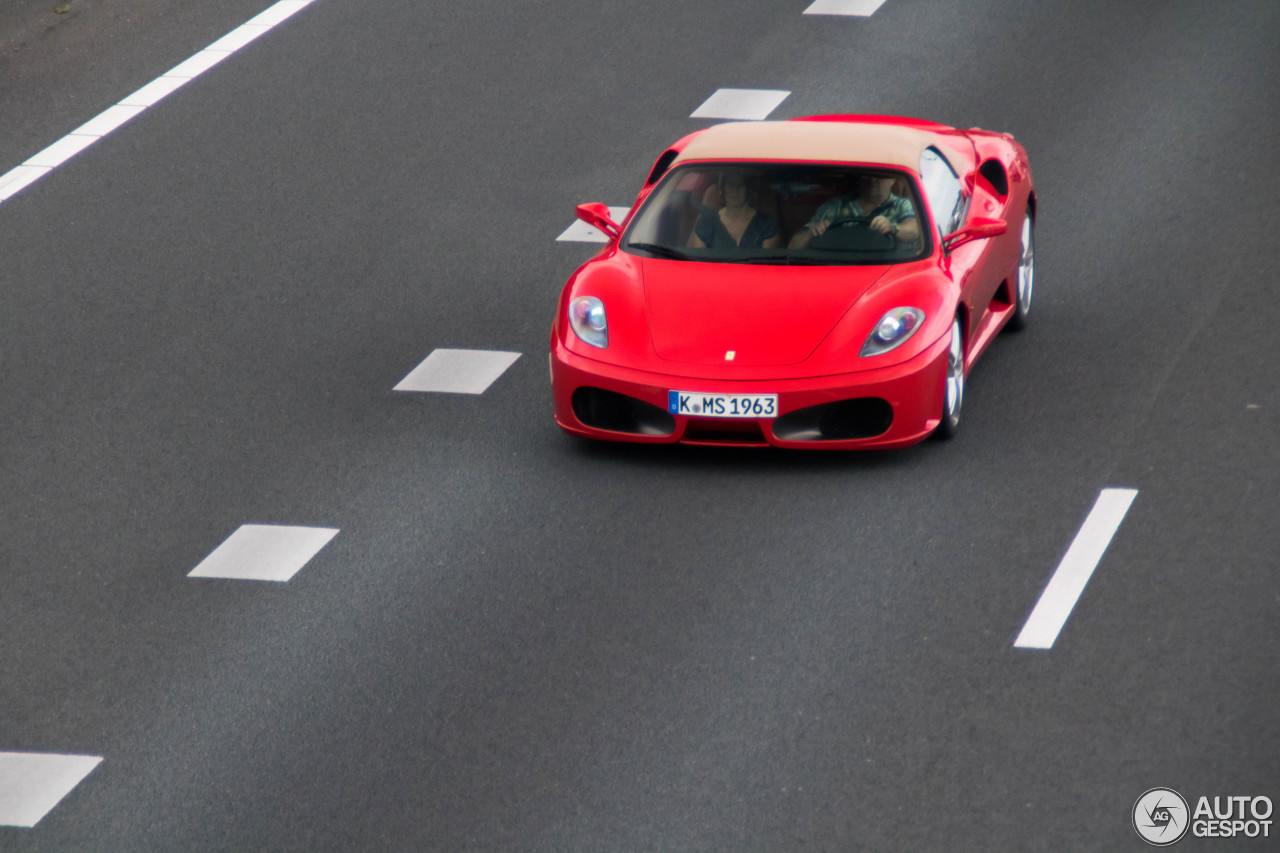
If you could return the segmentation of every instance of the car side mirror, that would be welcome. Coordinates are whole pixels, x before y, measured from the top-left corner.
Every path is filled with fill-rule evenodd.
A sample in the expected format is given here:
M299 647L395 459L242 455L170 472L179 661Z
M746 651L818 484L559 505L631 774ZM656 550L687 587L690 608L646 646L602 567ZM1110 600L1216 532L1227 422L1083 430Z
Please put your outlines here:
M943 238L943 243L946 250L951 251L960 246L975 240L998 236L1007 232L1008 228L1007 223L1003 220L975 217L963 228L948 235Z
M596 228L611 238L617 238L621 232L620 226L612 220L607 205L600 203L586 203L578 205L575 209L577 218Z

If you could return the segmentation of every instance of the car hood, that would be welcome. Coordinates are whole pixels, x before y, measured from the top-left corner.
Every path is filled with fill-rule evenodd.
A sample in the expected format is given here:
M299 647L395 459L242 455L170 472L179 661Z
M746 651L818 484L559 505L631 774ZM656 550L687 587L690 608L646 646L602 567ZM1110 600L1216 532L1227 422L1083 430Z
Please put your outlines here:
M848 266L828 267L793 265L709 264L645 258L642 267L643 285L651 335L656 354L663 359L690 364L756 366L796 364L806 359L859 298L889 269L885 266Z

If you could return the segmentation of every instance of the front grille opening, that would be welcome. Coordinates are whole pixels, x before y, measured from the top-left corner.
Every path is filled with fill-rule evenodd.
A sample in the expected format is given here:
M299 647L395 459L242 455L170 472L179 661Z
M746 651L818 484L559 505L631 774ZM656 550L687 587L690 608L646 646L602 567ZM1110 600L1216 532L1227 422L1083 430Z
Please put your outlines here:
M885 400L878 398L857 398L812 406L794 411L780 417L774 423L774 435L779 439L791 441L835 441L876 437L888 431L893 419L892 406Z
M745 420L741 421L691 418L687 423L682 439L686 443L731 443L768 446L759 423L753 420Z
M675 429L675 420L668 412L644 401L604 389L586 386L578 388L573 394L571 402L574 413L580 422L589 427L605 430L653 436L671 435Z

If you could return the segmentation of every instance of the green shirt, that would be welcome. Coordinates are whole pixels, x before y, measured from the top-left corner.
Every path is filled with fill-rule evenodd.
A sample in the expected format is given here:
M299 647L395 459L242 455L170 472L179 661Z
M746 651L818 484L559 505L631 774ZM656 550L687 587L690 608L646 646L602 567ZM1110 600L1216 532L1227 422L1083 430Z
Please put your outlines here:
M811 228L821 222L832 222L838 219L848 217L864 217L873 218L883 215L895 226L916 216L911 200L891 194L887 199L869 213L865 213L853 195L844 196L831 199L819 206L816 212L804 228Z

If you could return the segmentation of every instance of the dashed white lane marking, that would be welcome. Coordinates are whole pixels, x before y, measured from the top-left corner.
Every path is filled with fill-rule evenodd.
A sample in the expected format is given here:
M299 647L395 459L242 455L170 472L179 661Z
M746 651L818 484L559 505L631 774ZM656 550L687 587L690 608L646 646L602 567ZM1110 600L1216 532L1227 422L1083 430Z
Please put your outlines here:
M789 91L777 90L729 89L723 88L718 90L691 114L690 118L702 118L748 120L764 120L789 95Z
M308 5L315 0L281 0L274 5L102 113L0 177L0 203L7 199L128 121Z
M808 15L871 16L886 0L816 0L802 13Z
M236 579L287 582L329 542L340 531L335 529L306 527L246 524L239 528L189 573L189 577Z
M557 241L574 242L583 242L604 243L608 242L608 238L604 233L580 220L575 220L575 222L567 228L557 237ZM616 222L620 224L629 212L631 207L609 206L610 217Z
M1103 489L1080 530L1063 558L1016 641L1014 647L1044 649L1051 648L1138 492L1134 489Z
M104 759L95 756L8 752L0 752L0 826L32 828Z
M501 351L455 349L436 349L393 389L397 391L481 394L520 357L520 353Z

